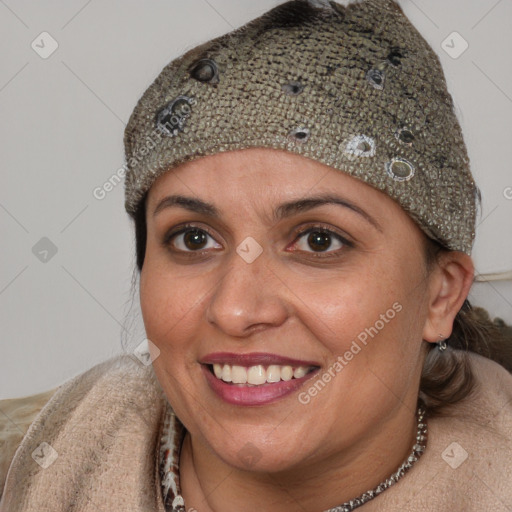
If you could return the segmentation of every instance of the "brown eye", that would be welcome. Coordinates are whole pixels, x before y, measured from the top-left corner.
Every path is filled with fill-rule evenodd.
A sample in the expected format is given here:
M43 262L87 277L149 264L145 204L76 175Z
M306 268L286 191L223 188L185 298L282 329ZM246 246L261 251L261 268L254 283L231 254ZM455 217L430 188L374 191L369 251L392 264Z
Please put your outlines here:
M308 237L307 241L310 247L315 248L319 248L320 251L324 251L328 249L331 245L331 238L328 234L321 232L311 232Z
M312 253L320 253L324 252L333 253L333 255L343 250L344 248L353 247L353 243L348 241L340 235L324 228L313 227L299 233L298 240L295 244L301 252L302 251Z
M184 234L183 240L186 247L191 250L202 249L206 243L206 235L204 232L197 230L190 230Z
M215 242L213 238L206 230L193 226L189 226L178 231L172 232L164 238L164 246L170 246L174 252L182 252L186 253L195 252L212 248L219 248L222 246L213 244L212 245L211 241Z

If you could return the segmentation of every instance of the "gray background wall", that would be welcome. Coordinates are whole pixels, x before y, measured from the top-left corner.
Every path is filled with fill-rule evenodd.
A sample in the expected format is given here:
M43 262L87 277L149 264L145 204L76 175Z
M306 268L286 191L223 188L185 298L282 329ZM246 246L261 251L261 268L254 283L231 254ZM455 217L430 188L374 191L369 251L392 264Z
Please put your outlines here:
M139 96L169 61L195 45L234 29L278 4L279 0L150 0L60 0L46 1L0 0L1 63L0 68L0 110L1 163L0 212L2 263L0 270L0 309L2 332L0 359L0 400L48 390L122 350L122 337L130 348L137 346L144 337L137 299L131 311L130 288L134 263L132 228L123 208L123 184L117 185L100 201L92 192L117 173L124 163L122 141L124 127ZM440 56L466 139L474 174L484 196L483 209L478 226L474 257L479 279L491 279L474 284L469 298L512 324L512 127L512 73L510 63L512 48L512 1L503 0L401 0L402 9Z

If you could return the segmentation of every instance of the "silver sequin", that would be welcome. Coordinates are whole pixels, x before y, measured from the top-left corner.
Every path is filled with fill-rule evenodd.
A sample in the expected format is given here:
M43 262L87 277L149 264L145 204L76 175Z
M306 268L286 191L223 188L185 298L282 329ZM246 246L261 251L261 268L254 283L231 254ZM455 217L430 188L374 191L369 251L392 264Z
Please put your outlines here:
M346 147L345 152L356 156L367 157L371 157L375 155L376 148L376 144L373 138L363 134L359 134L352 138Z
M390 51L387 57L388 61L395 67L400 66L401 62L401 60L404 56L403 50L397 47L393 47Z
M329 10L333 10L333 8L330 4L329 0L308 0L308 3L313 7L321 9Z
M375 88L381 90L384 88L385 75L384 72L378 69L370 69L367 73L366 77L369 83Z
M213 60L209 59L202 59L193 65L193 67L190 72L191 76L197 80L201 82L216 84L219 82L219 76L218 69L216 64Z
M308 141L310 137L310 130L307 128L303 127L299 127L292 130L288 135L288 140L296 142L302 144Z
M399 128L395 133L395 137L400 141L405 144L411 146L415 138L415 137L412 131L406 128Z
M163 108L158 112L156 120L156 128L166 135L173 137L183 130L186 120L190 115L192 111L192 107L196 102L194 99L187 96L179 96Z
M389 176L390 176L396 181L408 181L413 177L415 172L414 165L406 159L399 157L397 157L386 163L386 170Z
M295 96L298 95L303 92L304 88L303 84L299 82L294 81L283 85L282 90L287 94L291 96Z

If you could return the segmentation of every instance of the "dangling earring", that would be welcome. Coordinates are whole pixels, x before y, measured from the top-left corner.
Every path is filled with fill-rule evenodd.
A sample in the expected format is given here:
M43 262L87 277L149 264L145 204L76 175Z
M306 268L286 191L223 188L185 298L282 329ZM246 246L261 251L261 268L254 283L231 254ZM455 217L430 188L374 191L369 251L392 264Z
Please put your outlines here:
M445 350L446 350L447 346L446 339L443 339L436 343L439 351L442 352ZM438 335L440 336L438 337L443 338L443 335L441 334Z

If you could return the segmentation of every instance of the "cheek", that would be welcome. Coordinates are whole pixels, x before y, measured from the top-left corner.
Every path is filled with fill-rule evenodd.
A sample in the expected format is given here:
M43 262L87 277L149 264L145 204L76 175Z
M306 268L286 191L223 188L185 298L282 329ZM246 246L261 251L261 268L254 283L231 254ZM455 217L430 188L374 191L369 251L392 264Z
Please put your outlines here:
M309 311L311 320L315 325L314 332L322 331L335 350L341 341L355 338L376 323L379 330L383 330L384 325L390 325L391 321L381 324L386 320L393 320L396 316L399 305L392 306L399 301L404 294L389 277L377 276L381 273L376 268L374 272L367 270L364 274L350 271L331 276L308 280L303 280L294 287L297 297L303 297L302 312ZM380 315L386 315L388 311L387 316L382 320Z
M177 352L180 348L180 340L184 340L182 344L187 340L195 322L194 313L200 306L201 298L205 292L197 287L201 287L201 280L181 277L176 273L163 269L161 265L153 264L148 261L141 274L140 289L140 300L143 319L148 338L162 351Z
M195 336L199 320L197 316L201 308L200 299L204 294L193 284L200 285L201 279L192 280L164 270L148 262L141 274L140 287L140 298L142 314L147 337L157 346L160 352L153 362L154 371L169 401L184 423L190 423L192 418L197 417L196 402L189 399L196 394L194 388L198 375L196 347L190 342Z
M387 264L386 268L375 266L360 277L351 272L336 278L304 282L295 289L297 297L307 297L302 307L302 321L322 345L331 364L335 361L340 362L342 368L337 364L338 374L343 370L342 385L357 388L359 393L362 388L375 385L382 387L381 377L391 389L409 380L417 367L421 346L422 316L422 287L415 284L413 276L418 274L416 269Z

